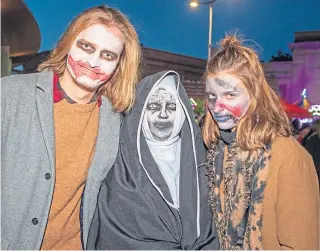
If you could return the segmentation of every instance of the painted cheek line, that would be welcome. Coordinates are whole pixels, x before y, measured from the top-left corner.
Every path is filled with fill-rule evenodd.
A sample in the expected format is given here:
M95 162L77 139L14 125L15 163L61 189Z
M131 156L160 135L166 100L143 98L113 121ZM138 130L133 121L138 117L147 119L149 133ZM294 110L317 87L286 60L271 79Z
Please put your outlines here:
M236 117L240 117L241 115L241 109L239 107L227 105L222 103L218 103L217 101L216 106L217 104L220 108L225 109L229 111Z
M77 67L75 62L71 56L69 54L68 57L68 62L73 72L76 76L77 77L78 77L77 74L77 70L76 69Z
M101 82L105 82L106 81L110 78L111 74L105 74L105 75L99 78L99 79Z
M103 82L107 81L110 77L111 74L101 74L95 73L89 70L84 67L80 66L82 63L78 65L77 62L75 62L71 56L70 54L68 57L69 66L70 65L71 67L73 72L78 79L84 75L92 79L93 80L98 80L102 82Z

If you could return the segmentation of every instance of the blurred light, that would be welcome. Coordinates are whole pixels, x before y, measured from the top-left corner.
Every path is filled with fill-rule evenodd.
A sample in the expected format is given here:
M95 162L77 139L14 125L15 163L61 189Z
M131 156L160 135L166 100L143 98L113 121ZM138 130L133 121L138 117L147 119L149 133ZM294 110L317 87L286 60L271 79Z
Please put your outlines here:
M313 115L314 116L320 116L320 105L312 105L309 110L309 113L310 111Z
M299 119L300 123L303 124L308 124L312 123L313 119L314 118L302 118L304 119Z
M197 104L193 98L190 98L190 101L192 105L197 106Z
M199 3L196 1L191 1L190 4L191 7L195 8L199 6Z

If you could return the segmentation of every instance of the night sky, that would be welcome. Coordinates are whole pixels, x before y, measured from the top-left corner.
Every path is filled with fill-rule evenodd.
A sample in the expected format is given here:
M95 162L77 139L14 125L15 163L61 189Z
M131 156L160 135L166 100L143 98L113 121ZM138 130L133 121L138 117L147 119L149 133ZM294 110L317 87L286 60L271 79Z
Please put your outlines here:
M40 52L52 49L72 19L85 9L100 4L105 4L119 9L128 16L136 28L143 46L205 59L207 55L208 31L208 5L202 5L195 9L189 8L189 0L111 0L107 1L97 0L24 0L35 17L39 25L42 36L42 41ZM227 31L239 30L245 38L254 40L259 46L255 46L259 51L261 60L267 61L280 50L286 53L290 51L287 45L294 40L294 31L320 30L320 0L217 0L213 6L213 44L220 40Z

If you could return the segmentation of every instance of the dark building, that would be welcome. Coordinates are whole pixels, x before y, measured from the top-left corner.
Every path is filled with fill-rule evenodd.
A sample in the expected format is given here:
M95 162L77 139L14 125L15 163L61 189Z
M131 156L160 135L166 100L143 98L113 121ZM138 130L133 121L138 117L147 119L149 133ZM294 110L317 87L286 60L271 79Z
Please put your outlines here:
M180 74L181 81L185 88L189 96L195 98L204 98L204 83L202 80L206 65L206 60L201 59L167 52L153 49L149 48L143 48L142 76L146 76L162 71L167 70L171 70L175 71Z
M1 76L10 75L12 68L20 64L21 59L27 56L36 54L40 47L41 37L40 31L37 22L23 0L1 0Z

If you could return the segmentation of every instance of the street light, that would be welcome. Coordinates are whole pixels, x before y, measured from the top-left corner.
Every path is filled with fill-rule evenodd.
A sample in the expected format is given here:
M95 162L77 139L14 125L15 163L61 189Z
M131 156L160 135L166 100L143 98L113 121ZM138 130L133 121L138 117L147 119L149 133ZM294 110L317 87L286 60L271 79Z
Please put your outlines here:
M190 6L193 8L195 8L199 6L200 5L209 5L209 31L208 48L208 61L210 60L211 56L211 51L212 43L211 45L212 39L212 22L213 4L214 2L218 0L213 0L206 2L200 2L196 0L192 0L191 2L190 0Z
M194 8L199 6L199 3L196 1L191 1L190 4L190 6Z

